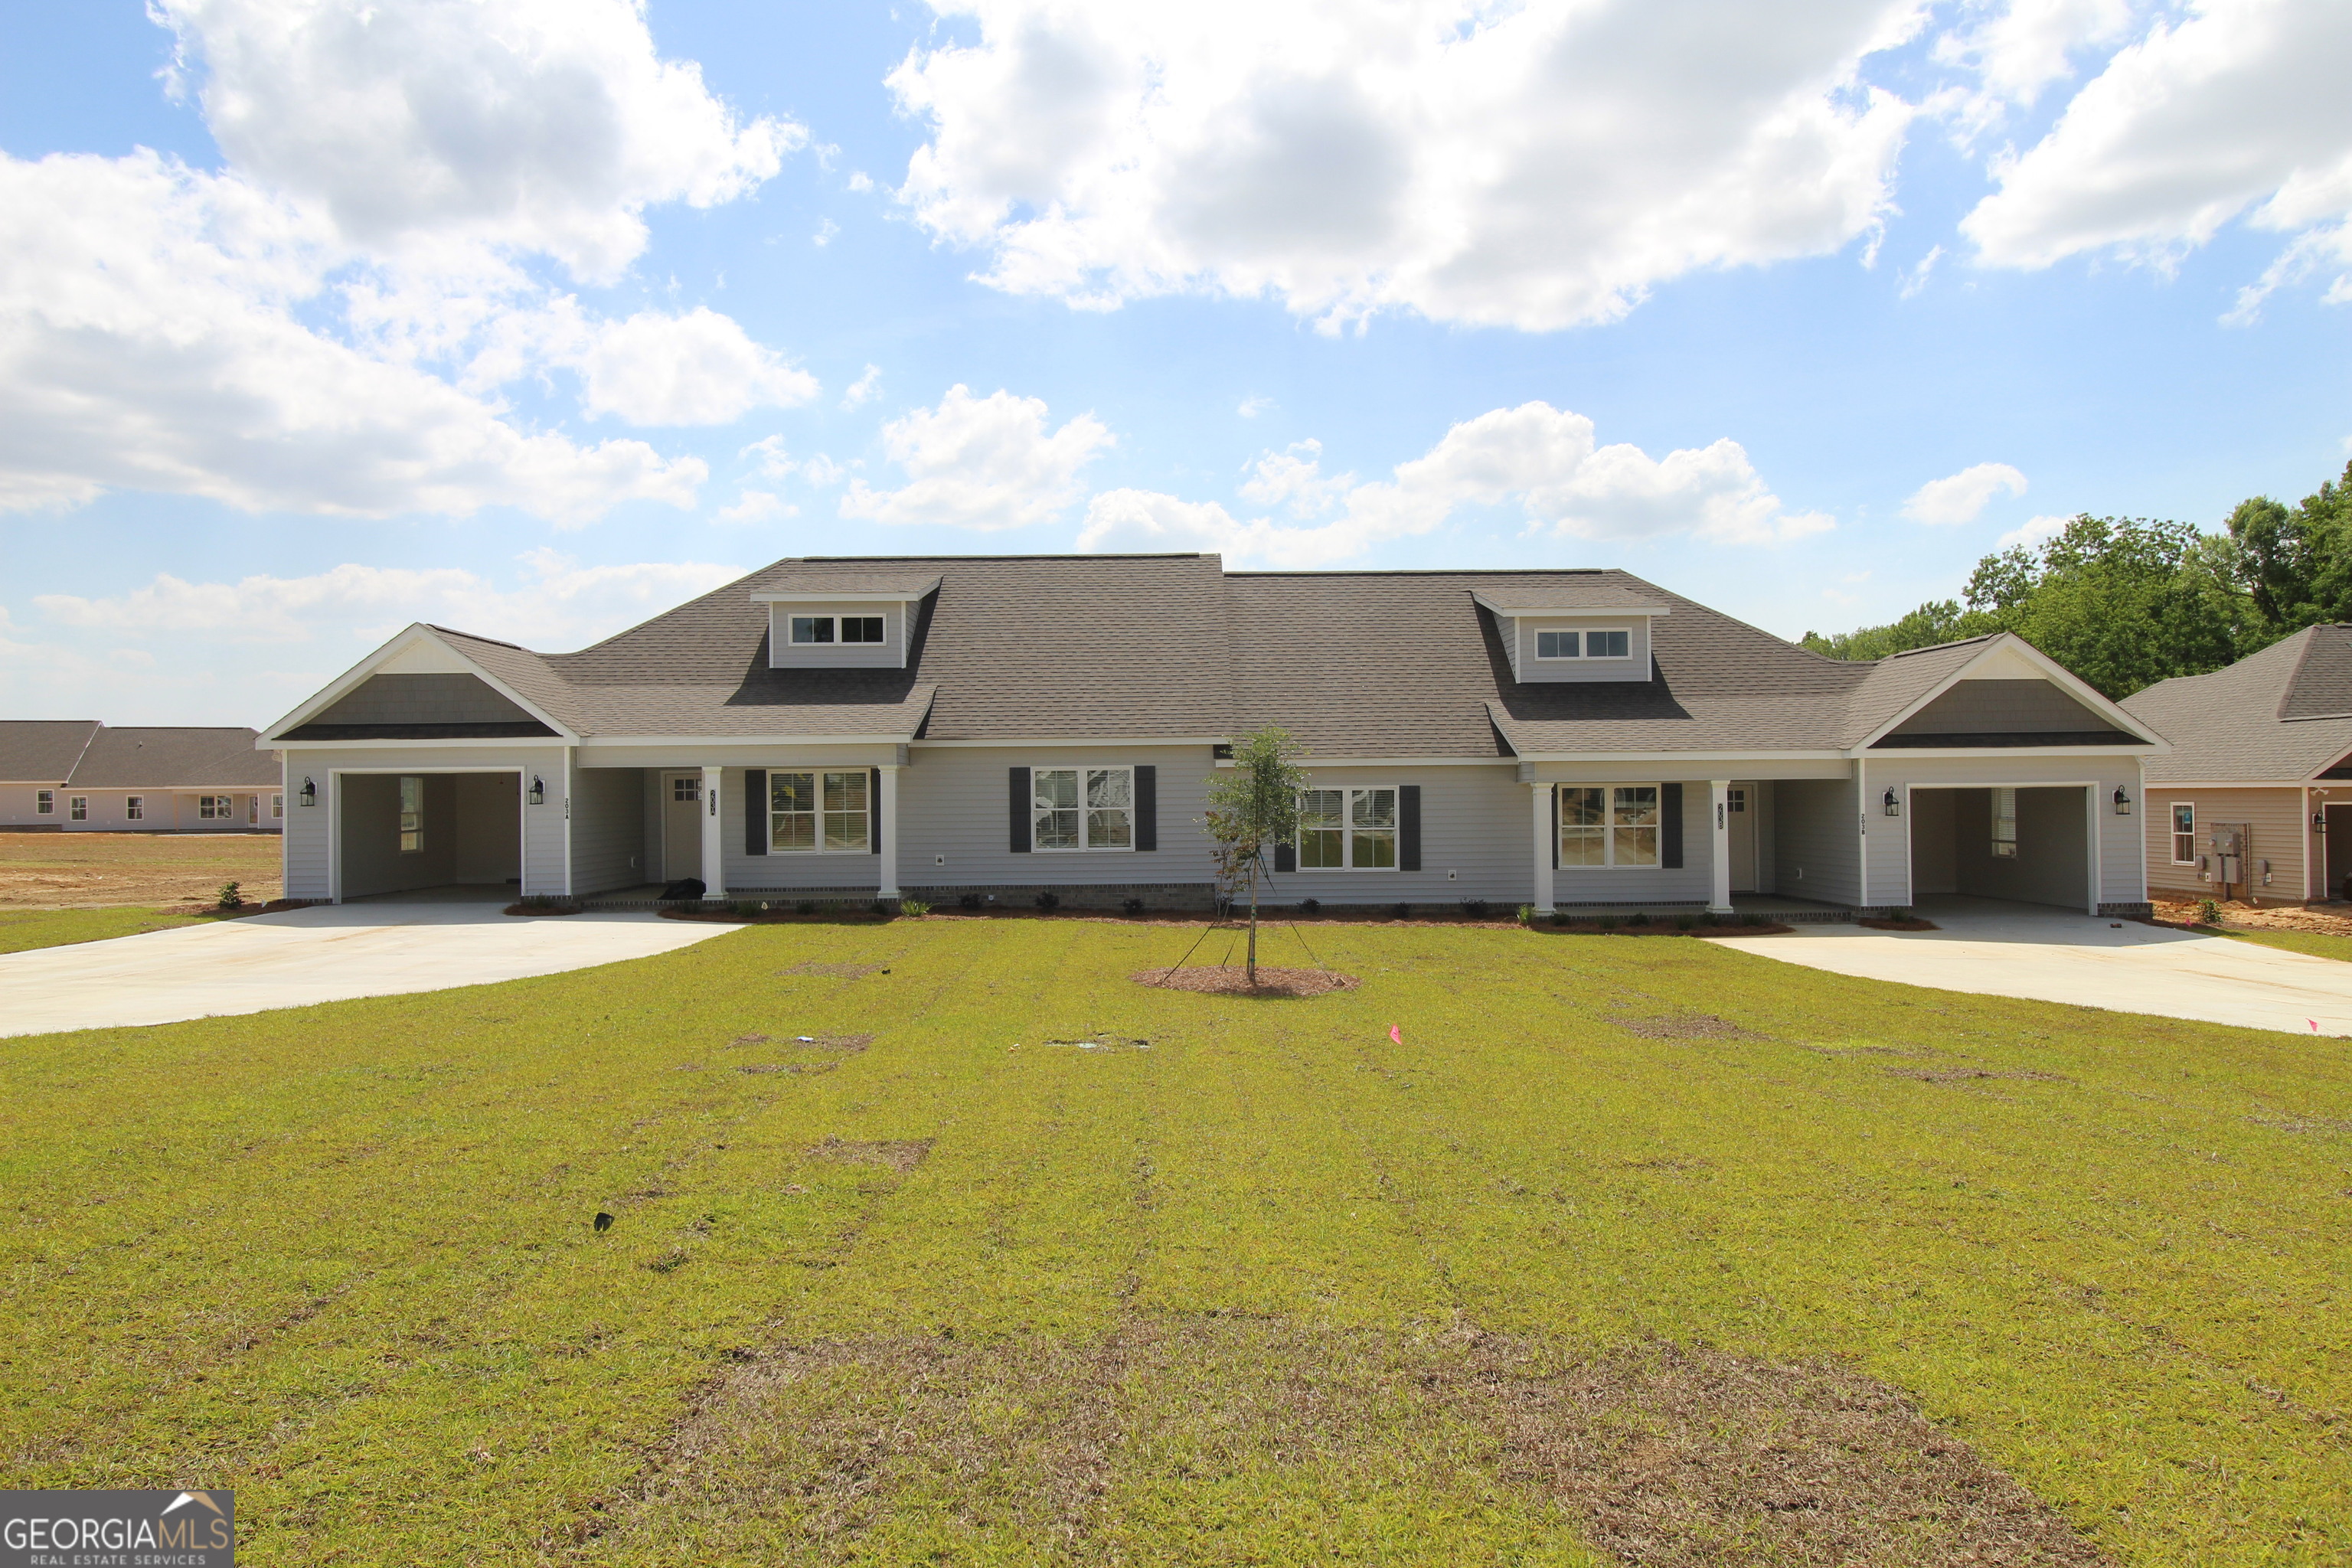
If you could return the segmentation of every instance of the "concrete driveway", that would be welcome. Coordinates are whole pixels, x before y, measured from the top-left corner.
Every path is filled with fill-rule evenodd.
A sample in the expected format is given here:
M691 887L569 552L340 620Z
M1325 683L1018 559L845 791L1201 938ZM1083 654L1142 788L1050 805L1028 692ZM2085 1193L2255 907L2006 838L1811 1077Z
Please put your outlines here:
M731 925L667 920L646 912L585 913L562 917L507 917L495 903L386 902L311 908L98 942L0 955L0 1036L163 1023L211 1016L240 1015L356 997L420 992L552 973L667 952L728 932Z
M1790 935L1726 941L1759 956L1854 976L1964 992L2055 1002L2303 1034L2352 1035L2352 964L2221 938L2204 936L2126 921L2116 922L2056 909L1967 898L1922 901L1917 911L1943 928L1934 932L1889 932L1851 925L1801 926Z

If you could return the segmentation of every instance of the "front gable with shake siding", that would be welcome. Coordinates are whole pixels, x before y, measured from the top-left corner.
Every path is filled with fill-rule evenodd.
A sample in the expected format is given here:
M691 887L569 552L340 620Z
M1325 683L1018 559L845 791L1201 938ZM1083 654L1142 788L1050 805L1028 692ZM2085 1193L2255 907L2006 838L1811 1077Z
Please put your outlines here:
M2140 763L2165 742L2013 637L1989 637L1865 665L1826 660L1621 572L1227 573L1213 555L786 560L577 654L550 655L447 628L414 626L261 736L287 757L289 896L333 899L468 885L559 898L641 897L691 878L716 899L926 900L1203 908L1213 899L1204 793L1234 738L1276 723L1300 738L1311 778L1301 839L1275 857L1272 898L1328 903L1718 909L1749 891L1843 908L1899 907L1943 890L2114 910L2143 902L2137 821L2118 831L2116 801L2138 802Z

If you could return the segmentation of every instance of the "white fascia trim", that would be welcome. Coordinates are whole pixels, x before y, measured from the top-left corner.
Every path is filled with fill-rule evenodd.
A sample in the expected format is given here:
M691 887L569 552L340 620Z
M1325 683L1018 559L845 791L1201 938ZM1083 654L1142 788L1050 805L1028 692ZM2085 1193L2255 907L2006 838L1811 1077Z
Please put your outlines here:
M1404 756L1373 757L1331 756L1309 754L1297 759L1298 764L1310 772L1321 768L1355 767L1402 768L1465 766L1472 767L1516 767L1520 760L1515 757L1419 757ZM1219 768L1232 768L1234 764L1232 759L1217 759L1214 765Z
M280 731L299 726L355 688L392 654L414 642L427 639L467 664L476 675L533 718L552 729L564 741L576 742L579 738L571 727L553 717L423 623L413 623L293 711L262 731L257 742L256 750L277 750L288 745L330 745L348 742L287 742Z
M906 745L915 743L908 733L864 735L788 734L746 734L717 736L646 735L643 736L596 736L584 738L576 743L584 751L613 747L712 747L856 745ZM682 768L699 767L700 763L691 761L677 764Z
M1980 652L1861 740L1847 754L1859 757L1895 728L1959 682L1972 669L2003 647L2011 648L2042 669L2046 677L2095 711L2106 715L2116 728L2139 735L2148 742L2150 754L2169 752L2174 747L2153 731L2151 728L2015 634L2003 632L1989 639Z
M1036 737L981 740L914 740L908 743L918 748L1002 749L1021 750L1039 748L1102 748L1124 746L1164 746L1205 747L1231 743L1231 737Z
M2140 760L2156 752L2152 745L2126 746L1917 748L1886 749L1849 753L1855 757L1894 763L1905 758L1948 760L1973 756L2011 760L2036 755L2073 761L2099 756L2112 756L2120 759Z
M1832 750L1791 751L1655 752L1582 752L1565 753L1521 752L1504 761L1535 763L1638 763L1676 767L1688 766L1696 763L1801 762L1844 762L1850 754Z
M789 593L768 591L754 592L749 595L751 602L771 604L814 604L855 603L894 604L916 603L928 596L929 590L891 592Z
M353 741L319 741L285 742L284 749L306 752L323 751L343 752L355 751L384 752L407 750L559 748L573 742L562 736L540 737L357 740Z
M1642 604L1583 607L1542 606L1535 607L1514 607L1489 598L1474 590L1473 600L1495 615L1511 618L1592 617L1608 616L1664 616L1672 614L1668 605Z
M2151 791L2245 789L2293 789L2312 788L2325 790L2341 787L2352 792L2352 780L2344 779L2326 780L2314 777L2307 779L2206 782L2202 781L2185 782L2169 780L2149 781L2146 787Z

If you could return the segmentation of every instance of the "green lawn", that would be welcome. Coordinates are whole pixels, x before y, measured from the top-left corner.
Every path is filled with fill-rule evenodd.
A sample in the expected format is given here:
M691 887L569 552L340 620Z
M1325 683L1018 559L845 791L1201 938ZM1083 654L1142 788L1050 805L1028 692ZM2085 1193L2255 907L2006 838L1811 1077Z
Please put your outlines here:
M2319 932L2268 929L2243 930L2229 929L2216 932L2233 939L2339 961L2352 961L2352 938ZM2216 928L2199 928L2210 931Z
M0 953L103 940L196 923L206 918L147 908L123 907L99 909L15 910L0 909Z
M2344 1043L1857 982L1702 943L1393 925L1319 927L1316 945L1363 986L1307 1002L1264 1002L1137 988L1126 974L1183 951L1192 931L1082 921L751 928L656 960L532 981L165 1026L0 1041L3 1451L12 1486L234 1486L248 1563L1601 1563L1637 1514L1668 1542L1643 1563L1945 1562L1935 1510L1883 1513L1865 1549L1820 1546L1833 1510L1808 1491L1715 1504L1700 1494L1801 1449L1864 1489L1885 1479L1957 1497L1943 1467L1982 1461L2126 1563L2328 1563L2352 1558L2352 1075ZM1891 1386L1958 1442L1942 1458L1875 1459L1836 1426ZM866 975L780 973L805 961L887 965ZM862 1051L794 1046L793 1034L873 1037Z

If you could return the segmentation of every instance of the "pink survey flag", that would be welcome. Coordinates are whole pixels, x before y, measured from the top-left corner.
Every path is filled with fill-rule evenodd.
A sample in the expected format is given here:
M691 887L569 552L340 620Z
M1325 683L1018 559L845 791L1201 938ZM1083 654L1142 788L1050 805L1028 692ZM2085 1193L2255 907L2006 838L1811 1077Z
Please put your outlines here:
M1399 1045L1402 1044L1401 1026L1392 1025L1390 1031L1390 1037L1392 1042Z

